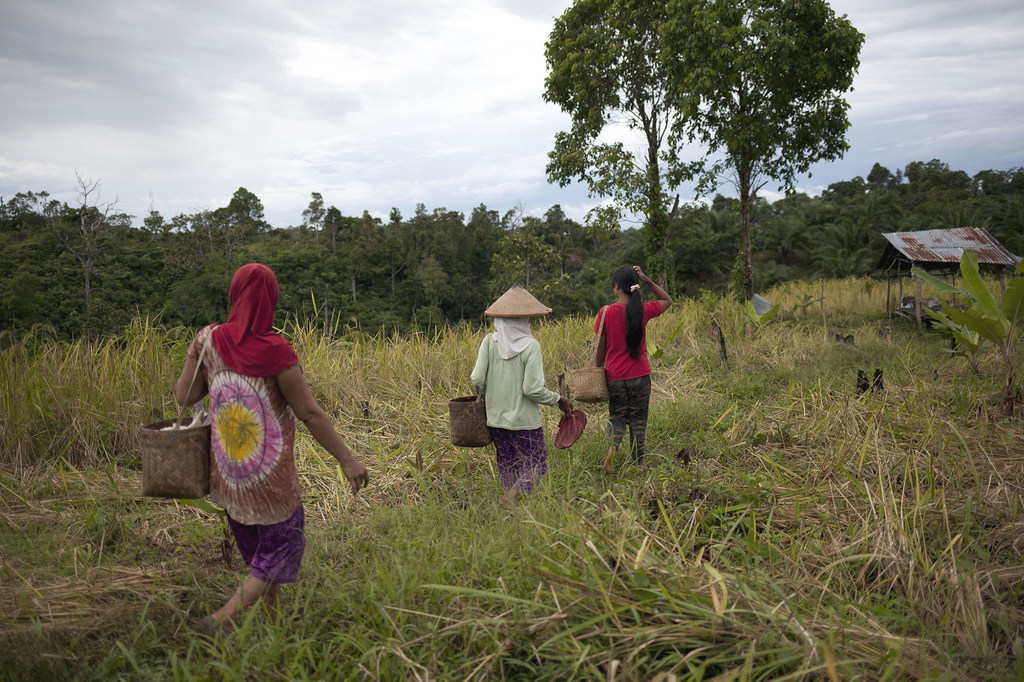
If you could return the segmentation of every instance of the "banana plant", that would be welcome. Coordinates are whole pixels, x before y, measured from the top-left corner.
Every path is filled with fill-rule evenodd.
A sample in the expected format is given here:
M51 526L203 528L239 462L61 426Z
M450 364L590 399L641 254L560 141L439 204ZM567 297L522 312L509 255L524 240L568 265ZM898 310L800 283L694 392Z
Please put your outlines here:
M648 354L651 359L658 359L662 357L664 353L664 348L652 341L648 340L647 343ZM683 325L686 320L685 319L680 321L671 334L665 339L665 344L669 343L675 339L682 329Z
M944 304L941 312L927 311L944 329L951 333L964 350L975 357L991 346L999 350L1004 364L1006 379L1003 399L1008 417L1012 417L1016 400L1014 354L1017 338L1017 326L1024 308L1024 261L1019 263L999 302L995 298L986 286L979 272L977 254L970 250L965 250L961 258L960 268L965 289L945 282L918 268L913 268L912 273L941 293L960 294L971 303L966 311Z
M801 315L806 315L808 307L813 304L824 300L824 297L814 298L812 294L799 294L795 292L787 286L783 289L789 294L796 298L801 310Z
M751 300L747 300L745 304L745 309L747 318L753 325L758 330L762 328L773 320L777 316L779 309L778 305L772 307L762 315L758 314L756 308Z

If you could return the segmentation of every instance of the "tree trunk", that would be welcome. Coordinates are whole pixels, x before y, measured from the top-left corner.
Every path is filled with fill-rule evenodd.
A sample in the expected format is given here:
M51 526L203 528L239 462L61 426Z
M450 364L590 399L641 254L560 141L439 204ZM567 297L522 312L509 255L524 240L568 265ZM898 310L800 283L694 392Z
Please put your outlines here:
M91 268L86 268L84 273L85 287L86 314L91 313Z
M660 168L658 160L659 141L657 131L652 124L645 121L645 126L648 145L647 174L647 196L649 216L648 233L646 241L649 261L648 266L652 268L655 279L663 289L668 290L667 248L668 228L668 220L665 212L660 177Z
M751 194L751 175L748 162L741 160L739 177L740 183L742 242L742 248L744 259L744 295L747 300L751 299L753 295L752 242L751 235L751 206L753 198Z

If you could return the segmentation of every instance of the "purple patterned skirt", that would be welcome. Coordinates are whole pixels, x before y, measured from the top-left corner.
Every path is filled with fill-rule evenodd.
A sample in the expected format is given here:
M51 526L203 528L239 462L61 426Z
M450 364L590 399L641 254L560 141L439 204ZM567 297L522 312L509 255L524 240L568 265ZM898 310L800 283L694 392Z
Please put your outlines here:
M258 579L268 583L292 583L296 581L297 576L305 548L304 525L304 509L301 503L295 513L288 519L280 523L267 525L247 525L237 522L228 515L228 522L234 535L239 550L245 562L251 569L250 574Z
M498 469L502 485L505 490L517 489L527 494L547 471L547 456L543 428L528 430L511 430L489 427L496 448Z

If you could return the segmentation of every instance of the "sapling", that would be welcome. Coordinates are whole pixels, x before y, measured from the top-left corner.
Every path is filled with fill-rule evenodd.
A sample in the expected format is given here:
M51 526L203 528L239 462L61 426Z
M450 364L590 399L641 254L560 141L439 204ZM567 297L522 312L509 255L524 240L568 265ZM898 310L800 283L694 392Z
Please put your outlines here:
M801 315L806 316L808 306L824 300L823 296L816 298L814 298L812 294L799 294L795 292L787 286L784 288L785 292L796 298L801 311Z
M949 333L953 336L964 350L975 358L991 345L999 350L1006 374L1003 400L1007 416L1012 418L1016 399L1014 355L1017 338L1017 326L1024 301L1024 261L1018 264L1015 272L1016 276L1009 281L998 305L980 275L977 256L974 251L964 250L960 267L966 289L943 281L918 268L913 268L912 273L941 293L961 294L970 304L966 311L944 304L941 311L926 310ZM976 359L972 359L972 365L976 366Z
M778 314L779 310L779 306L773 306L762 315L758 313L754 304L750 299L745 302L745 310L747 318L755 328L759 330L771 322Z

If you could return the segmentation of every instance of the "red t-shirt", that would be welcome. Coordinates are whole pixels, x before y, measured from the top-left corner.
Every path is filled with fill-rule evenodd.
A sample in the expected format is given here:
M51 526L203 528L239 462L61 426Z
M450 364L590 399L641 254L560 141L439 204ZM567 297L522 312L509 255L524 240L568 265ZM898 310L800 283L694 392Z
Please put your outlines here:
M605 365L607 381L624 380L649 375L651 370L646 350L646 327L649 320L658 316L663 312L660 301L651 301L643 304L643 322L644 332L640 344L639 357L635 360L630 357L626 341L626 322L625 315L626 305L621 303L610 304L607 308L603 333L606 339ZM598 330L601 316L600 311L594 323L595 334Z

